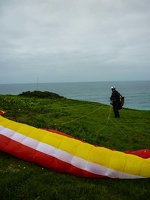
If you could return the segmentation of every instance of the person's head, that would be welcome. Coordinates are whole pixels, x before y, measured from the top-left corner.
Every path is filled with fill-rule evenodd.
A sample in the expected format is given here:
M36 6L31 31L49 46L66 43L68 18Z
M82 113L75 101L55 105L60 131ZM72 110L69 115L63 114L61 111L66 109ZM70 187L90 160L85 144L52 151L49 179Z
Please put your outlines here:
M112 86L111 89L113 91L117 90L116 89L115 86Z

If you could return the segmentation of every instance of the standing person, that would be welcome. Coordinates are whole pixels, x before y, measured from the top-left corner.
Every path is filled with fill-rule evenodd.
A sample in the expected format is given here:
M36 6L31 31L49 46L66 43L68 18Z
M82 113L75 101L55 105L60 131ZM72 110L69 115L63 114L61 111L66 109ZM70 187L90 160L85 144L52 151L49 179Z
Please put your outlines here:
M111 86L112 93L110 98L112 106L113 106L113 109L115 117L118 118L120 117L119 111L120 107L120 99L122 96L116 89L114 85L112 88Z

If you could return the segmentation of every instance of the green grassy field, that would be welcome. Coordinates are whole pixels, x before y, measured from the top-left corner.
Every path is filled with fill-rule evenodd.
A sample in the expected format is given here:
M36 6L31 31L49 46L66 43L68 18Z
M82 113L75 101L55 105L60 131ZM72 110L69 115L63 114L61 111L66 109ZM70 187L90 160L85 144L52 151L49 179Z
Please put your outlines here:
M91 144L92 144L122 151L129 150L150 149L150 111L141 111L129 109L125 109L120 110L121 119L115 118L111 107L103 104L84 101L80 101L63 98L40 98L11 95L0 95L0 109L5 111L4 117L12 120L30 125L39 128L48 128L60 131L66 133ZM66 174L61 174L33 163L25 162L3 152L0 152L0 199L15 200L30 200L34 199L51 200L49 199L64 200L85 200L91 199L98 200L124 200L128 199L135 200L145 200L150 198L150 179L125 180L113 179L88 179Z

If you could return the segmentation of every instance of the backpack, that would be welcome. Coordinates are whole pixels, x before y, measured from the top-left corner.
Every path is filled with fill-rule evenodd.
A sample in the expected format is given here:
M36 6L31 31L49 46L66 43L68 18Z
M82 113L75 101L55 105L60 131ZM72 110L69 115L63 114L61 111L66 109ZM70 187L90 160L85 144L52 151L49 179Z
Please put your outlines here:
M124 104L124 96L121 96L120 99L119 105L119 109L123 109L122 108Z

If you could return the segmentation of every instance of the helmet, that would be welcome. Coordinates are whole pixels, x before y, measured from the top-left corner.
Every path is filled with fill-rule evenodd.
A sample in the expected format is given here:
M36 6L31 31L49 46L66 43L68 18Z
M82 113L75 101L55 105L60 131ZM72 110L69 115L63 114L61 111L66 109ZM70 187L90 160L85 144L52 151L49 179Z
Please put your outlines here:
M116 89L115 86L112 86L111 89L114 90Z

